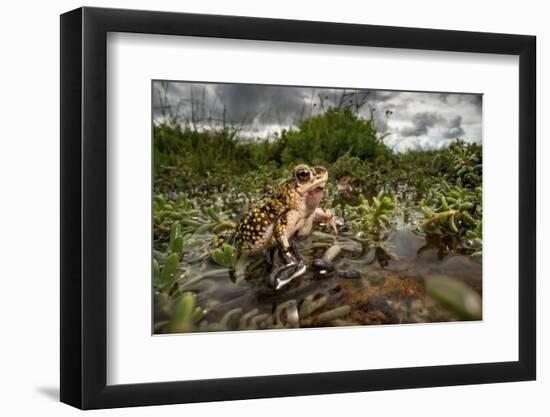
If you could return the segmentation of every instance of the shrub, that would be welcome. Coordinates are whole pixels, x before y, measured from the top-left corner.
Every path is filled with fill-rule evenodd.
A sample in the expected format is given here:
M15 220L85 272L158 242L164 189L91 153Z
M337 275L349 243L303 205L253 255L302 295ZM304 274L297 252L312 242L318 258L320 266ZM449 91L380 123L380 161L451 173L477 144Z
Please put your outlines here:
M348 109L330 109L323 114L302 121L296 130L283 131L282 138L285 142L285 147L282 153L282 161L288 164L300 161L308 163L312 163L317 160L322 160L330 162L334 162L345 153L363 160L386 159L391 153L390 149L379 140L373 126L372 121L359 118Z

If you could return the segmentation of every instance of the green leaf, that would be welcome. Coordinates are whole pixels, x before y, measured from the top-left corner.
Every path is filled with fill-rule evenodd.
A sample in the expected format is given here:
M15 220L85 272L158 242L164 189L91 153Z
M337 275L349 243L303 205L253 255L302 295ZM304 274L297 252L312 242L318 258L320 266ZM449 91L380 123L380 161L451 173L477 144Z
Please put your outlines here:
M445 308L454 313L462 319L469 320L480 320L482 317L482 305L480 295L475 291L462 282L443 276L434 276L426 280L426 291L433 299L437 301Z
M160 278L160 268L158 263L156 259L153 259L153 276L154 282L157 282Z
M172 252L178 254L179 256L183 250L183 243L184 245L183 235L182 237L181 235L176 237L174 242L173 243Z
M179 260L179 255L173 252L167 259L161 274L160 279L161 289L165 290L169 288L173 283L177 267Z
M220 216L217 214L213 208L209 207L210 208L206 208L206 212L212 220L216 222L220 222L221 220Z
M182 333L195 331L194 321L195 307L195 298L194 294L190 292L185 292L175 306L173 315L169 325L169 330L172 332Z
M235 249L230 244L224 243L222 247L210 251L210 256L212 260L222 266L232 269L234 268L237 261L236 257L236 253Z
M180 235L181 231L181 227L178 221L176 221L172 223L170 234L170 238L168 248L170 252L174 252L174 245L177 237Z

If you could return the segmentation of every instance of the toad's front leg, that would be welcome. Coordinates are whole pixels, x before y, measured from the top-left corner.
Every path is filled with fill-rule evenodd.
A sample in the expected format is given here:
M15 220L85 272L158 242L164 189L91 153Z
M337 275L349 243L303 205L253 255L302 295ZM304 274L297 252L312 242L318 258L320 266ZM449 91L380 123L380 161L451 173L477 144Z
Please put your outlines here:
M324 210L320 208L314 209L314 211L304 222L298 231L297 229L296 235L300 238L305 238L309 236L312 232L314 223L325 223L332 229L335 234L337 233L337 228L336 219L330 210Z
M320 208L316 208L313 214L313 221L317 223L326 223L332 229L335 234L337 234L337 227L336 218L333 213L329 210L322 209Z

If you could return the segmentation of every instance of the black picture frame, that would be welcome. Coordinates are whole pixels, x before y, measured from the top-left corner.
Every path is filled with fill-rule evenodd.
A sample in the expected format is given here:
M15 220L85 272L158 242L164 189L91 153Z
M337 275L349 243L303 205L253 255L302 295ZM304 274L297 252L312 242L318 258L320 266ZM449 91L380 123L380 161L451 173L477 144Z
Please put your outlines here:
M532 36L289 20L95 8L84 7L61 15L61 337L61 401L79 408L88 409L290 396L532 380L536 378L536 132L536 38ZM519 294L519 361L505 362L265 376L119 385L108 386L106 382L107 368L107 271L107 182L106 41L108 32L120 32L328 44L516 55L519 59Z

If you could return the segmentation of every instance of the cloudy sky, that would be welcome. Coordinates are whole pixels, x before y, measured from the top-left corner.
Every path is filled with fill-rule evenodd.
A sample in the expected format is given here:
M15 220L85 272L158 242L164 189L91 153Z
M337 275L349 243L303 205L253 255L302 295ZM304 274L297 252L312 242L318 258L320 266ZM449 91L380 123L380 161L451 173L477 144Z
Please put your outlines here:
M271 137L282 130L294 127L304 118L324 112L328 108L340 105L350 106L360 116L366 118L373 116L378 132L386 135L384 142L399 153L411 149L430 149L444 147L457 137L470 142L482 142L482 96L477 94L408 92L377 90L329 89L325 88L269 86L259 85L199 83L155 81L153 85L153 117L155 122L160 122L168 115L177 115L180 123L192 125L200 129L223 126L223 122L242 125L241 136L243 140Z

